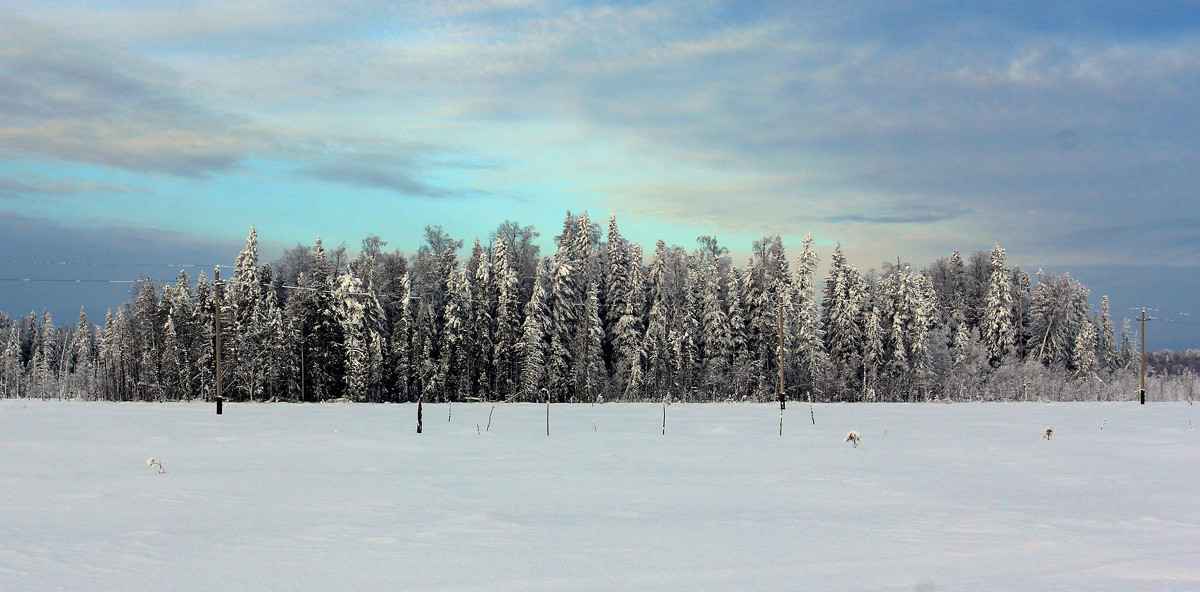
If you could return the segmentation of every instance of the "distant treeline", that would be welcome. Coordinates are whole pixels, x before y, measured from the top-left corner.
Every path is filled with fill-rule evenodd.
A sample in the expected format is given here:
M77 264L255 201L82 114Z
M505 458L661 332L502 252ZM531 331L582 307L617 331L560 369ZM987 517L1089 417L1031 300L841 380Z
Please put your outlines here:
M0 319L0 387L6 397L52 396L115 400L210 400L215 394L215 316L220 315L223 394L229 400L467 401L770 400L778 397L781 359L787 398L820 401L882 401L1052 399L1129 399L1137 396L1135 359L1128 326L1114 330L1106 296L1093 311L1087 288L1071 278L1010 268L1000 246L964 257L957 251L918 271L900 260L863 274L835 247L823 285L816 276L818 258L809 235L791 260L779 235L753 242L750 259L738 267L715 237L700 237L692 251L658 241L647 259L641 246L622 237L612 216L605 232L586 215L567 214L553 256L541 256L534 228L505 221L483 244L477 239L464 261L457 254L464 244L436 226L426 227L423 245L411 256L384 251L380 238L370 235L352 260L343 248L297 245L272 264L260 264L255 229L222 287L202 273L194 280L183 270L173 286L140 279L129 301L94 327L82 311L75 326L56 326L49 314ZM1151 397L1188 398L1195 385L1196 353L1154 354L1155 366L1186 376L1155 384Z
M1147 352L1146 357L1147 368L1156 373L1173 374L1183 374L1187 373L1200 374L1200 350L1175 351L1167 350L1152 352Z

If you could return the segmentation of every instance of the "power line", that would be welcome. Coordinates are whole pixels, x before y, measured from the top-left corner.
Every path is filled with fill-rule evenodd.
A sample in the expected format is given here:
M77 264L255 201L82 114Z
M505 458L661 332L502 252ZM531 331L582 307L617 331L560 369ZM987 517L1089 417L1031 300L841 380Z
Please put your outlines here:
M221 264L170 263L141 263L119 262L88 262L66 261L34 261L12 260L2 260L0 265L26 265L49 266L80 266L111 267L157 267L180 268L209 267L215 267Z
M125 284L132 284L137 282L137 280L122 280L100 279L73 279L51 278L0 278L0 282L40 283L102 283Z

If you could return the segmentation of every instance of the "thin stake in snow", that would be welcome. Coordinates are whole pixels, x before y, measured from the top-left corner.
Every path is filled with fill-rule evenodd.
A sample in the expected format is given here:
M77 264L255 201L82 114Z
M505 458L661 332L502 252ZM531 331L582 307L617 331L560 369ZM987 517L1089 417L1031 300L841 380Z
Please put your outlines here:
M662 436L663 434L665 437L666 421L667 407L668 403L669 395L663 399L662 423Z
M550 397L547 389L543 388L542 391L545 397L546 403L546 435L550 437Z
M417 433L421 434L423 430L423 397L418 399L417 418Z
M490 426L492 422L492 417L495 409L495 405L492 405L490 410L489 413L487 425L485 431L490 431Z

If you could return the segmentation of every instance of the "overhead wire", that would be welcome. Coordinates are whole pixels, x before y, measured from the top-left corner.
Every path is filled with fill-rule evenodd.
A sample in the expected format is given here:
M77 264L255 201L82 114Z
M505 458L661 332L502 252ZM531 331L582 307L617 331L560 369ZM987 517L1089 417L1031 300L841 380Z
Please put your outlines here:
M19 265L58 266L85 266L108 267L158 267L181 268L206 267L218 267L222 264L182 263L145 263L123 262L91 262L69 261L43 261L21 260L0 260L0 265Z
M212 267L219 268L222 264L190 263L151 263L123 262L49 261L25 260L0 260L0 265L15 266L91 267L123 267L146 268L168 268L172 269ZM0 282L21 283L74 283L105 284L136 284L140 279L75 278L62 278L58 277L44 278L18 277L0 277Z

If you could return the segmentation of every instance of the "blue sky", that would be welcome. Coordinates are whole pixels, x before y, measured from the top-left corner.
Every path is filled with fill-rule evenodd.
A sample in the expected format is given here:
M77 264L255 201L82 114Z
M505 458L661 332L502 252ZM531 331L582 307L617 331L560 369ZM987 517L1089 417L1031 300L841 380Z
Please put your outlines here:
M227 1L95 2L12 0L0 12L0 226L27 229L0 237L8 261L17 261L16 236L46 236L39 260L133 256L152 264L164 254L230 263L253 222L269 252L317 238L354 247L366 234L378 234L393 248L414 251L426 224L439 224L468 243L509 219L536 226L548 241L569 209L602 219L615 212L624 234L649 246L658 238L689 247L699 235L716 235L736 253L764 234L781 233L790 246L812 231L825 256L839 240L853 263L865 270L900 256L920 266L957 248L967 252L1002 244L1017 265L1075 273L1097 293L1113 292L1115 307L1150 306L1165 314L1199 313L1200 211L1195 195L1200 175L1200 11L1193 2L972 2L541 2L533 0L258 2ZM0 285L0 309L17 315L30 301L11 285ZM1197 327L1179 324L1165 347L1198 347ZM0 276L66 273L7 264ZM94 306L63 287L55 297Z

